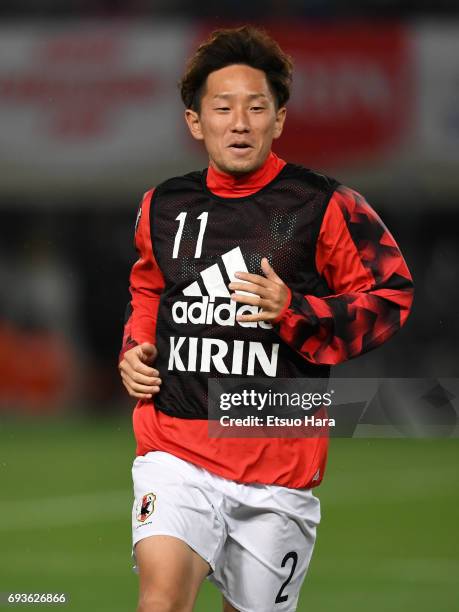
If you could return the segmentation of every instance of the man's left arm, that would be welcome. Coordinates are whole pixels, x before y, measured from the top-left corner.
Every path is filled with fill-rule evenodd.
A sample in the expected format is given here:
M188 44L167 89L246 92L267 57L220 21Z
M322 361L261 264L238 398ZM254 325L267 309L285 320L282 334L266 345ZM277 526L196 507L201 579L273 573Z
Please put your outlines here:
M341 185L334 193L325 213L317 242L316 257L317 270L326 280L333 294L325 297L318 297L291 292L290 303L273 322L276 331L284 341L301 353L311 363L334 365L362 354L380 345L396 333L405 324L411 309L414 290L412 278L405 261L395 240L378 215L360 193Z
M265 277L241 272L237 277L250 283L246 289L259 295L254 298L232 295L235 300L260 306L263 311L256 315L240 315L238 321L269 320L278 335L310 362L319 365L334 365L358 356L380 345L396 333L407 320L413 300L413 282L405 261L393 237L377 214L359 193L345 186L340 186L335 191L327 207L318 236L315 259L317 269L327 282L332 294L322 297L292 292L269 265L266 259L261 263ZM244 285L232 282L229 288L244 289Z

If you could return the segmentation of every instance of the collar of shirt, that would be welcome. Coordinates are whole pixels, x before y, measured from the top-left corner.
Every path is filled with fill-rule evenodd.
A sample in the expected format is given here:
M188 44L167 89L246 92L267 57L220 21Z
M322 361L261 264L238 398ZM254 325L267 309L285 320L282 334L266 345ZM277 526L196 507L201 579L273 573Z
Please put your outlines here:
M209 164L206 180L207 188L217 196L225 198L235 198L244 197L252 194L264 187L267 184L277 175L286 164L286 162L271 151L262 166L251 173L241 176L235 176L217 170L213 165Z

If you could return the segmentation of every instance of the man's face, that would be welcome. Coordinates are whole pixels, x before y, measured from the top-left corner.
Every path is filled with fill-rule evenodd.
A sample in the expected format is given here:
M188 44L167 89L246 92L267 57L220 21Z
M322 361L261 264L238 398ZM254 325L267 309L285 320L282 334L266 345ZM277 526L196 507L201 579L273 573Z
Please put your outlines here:
M203 140L212 165L218 170L235 175L240 175L254 171L262 165L270 151L273 140L281 135L286 113L285 106L276 110L275 98L269 88L265 72L242 64L234 64L210 73L206 80L199 113L187 108L185 117L192 135L198 140Z

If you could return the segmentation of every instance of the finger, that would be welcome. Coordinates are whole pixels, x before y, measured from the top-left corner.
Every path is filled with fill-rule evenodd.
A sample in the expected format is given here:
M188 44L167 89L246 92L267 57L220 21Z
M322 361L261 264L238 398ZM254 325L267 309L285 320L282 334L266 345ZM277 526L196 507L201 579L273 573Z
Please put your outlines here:
M159 386L150 386L142 385L135 383L131 383L131 388L134 392L142 394L148 394L152 395L157 393L161 390Z
M122 376L123 381L127 387L137 393L146 394L150 394L160 391L160 385L146 385L138 383L134 381L130 378L126 376Z
M140 347L141 351L139 356L142 361L149 364L153 363L157 356L158 351L155 345L148 343L143 343Z
M146 376L143 374L139 374L138 372L134 372L134 373L131 377L133 381L141 384L142 385L160 385L162 384L162 380L156 376Z
M155 354L157 353L157 349L155 345L151 343L147 342L145 342L139 345L141 349L144 353L151 354Z
M144 382L136 381L130 374L123 372L121 372L121 376L122 380L128 383L131 387L138 386L142 386L148 388L148 390L146 389L143 390L149 393L151 388L155 387L160 385L160 383L153 383L152 379L148 379L148 382Z
M229 289L235 290L239 290L257 294L263 297L267 297L270 292L269 288L260 285L256 285L251 283L245 283L231 282L228 286Z
M151 367L143 363L138 357L139 356L130 355L125 357L120 366L122 368L123 364L129 368L131 372L138 372L147 376L154 376L159 377L159 373L157 369Z
M273 281L280 281L282 282L280 278L269 263L268 259L264 256L261 261L261 266L262 270L268 279L272 280Z
M269 282L267 278L263 276L246 272L235 272L235 277L244 280L248 281L257 285L268 286Z
M273 316L270 312L262 311L257 314L249 315L238 315L236 316L236 320L241 322L264 321L268 321L273 318Z
M161 383L155 384L150 383L148 384L138 383L134 381L131 377L126 374L121 373L121 378L123 382L130 390L134 389L142 393L152 393L155 388L160 388Z
M270 302L258 296L242 295L233 293L231 296L231 300L245 304L256 306L265 307L269 307Z
M160 378L153 376L147 376L138 372L134 372L131 376L132 380L138 383L148 385L160 385L162 381L161 380Z
M150 394L145 394L137 393L132 390L130 386L123 381L123 385L124 385L130 397L133 397L139 399L149 399L153 396Z

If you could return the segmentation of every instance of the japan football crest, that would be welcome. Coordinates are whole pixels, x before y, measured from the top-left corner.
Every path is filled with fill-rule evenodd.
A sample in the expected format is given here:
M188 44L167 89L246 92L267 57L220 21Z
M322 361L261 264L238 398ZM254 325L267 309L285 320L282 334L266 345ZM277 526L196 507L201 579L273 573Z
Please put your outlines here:
M156 500L156 496L151 492L144 495L142 499L137 506L137 520L142 523L146 521L150 517L154 510L154 504Z

